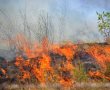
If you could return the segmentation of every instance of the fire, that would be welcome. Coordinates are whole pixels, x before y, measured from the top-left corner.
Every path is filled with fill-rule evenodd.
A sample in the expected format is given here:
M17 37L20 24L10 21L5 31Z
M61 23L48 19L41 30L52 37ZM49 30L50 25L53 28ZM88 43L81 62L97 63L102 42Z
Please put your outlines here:
M61 85L65 86L66 87L74 85L73 84L73 79L72 81L71 77L73 74L72 70L74 69L71 63L67 61L63 68L61 68L62 75L61 76L59 82L60 80Z
M29 42L22 36L17 35L19 36L15 37L17 38L17 42L18 41L22 40L18 48L22 53L20 56L19 52L16 57L15 63L13 64L17 67L18 71L18 75L15 77L18 79L25 82L27 80L29 80L34 79L37 83L45 85L45 84L49 82L54 83L58 83L64 87L69 87L73 85L74 79L73 80L74 73L73 71L76 67L72 64L74 59L74 56L78 49L78 45L77 45L70 43L70 42L64 45L54 44L50 44L47 38L45 38L43 39L41 44L36 43L31 43L31 47L29 44L28 46ZM88 52L91 56L95 58L95 59L102 68L104 68L105 71L107 67L106 64L106 62L110 62L110 46L103 46L105 47L98 45L91 45L93 46L89 46L88 49L85 50L85 52ZM91 77L97 77L104 78L108 80L110 80L110 77L108 77L103 73L100 71L89 71L88 74ZM4 75L7 74L7 71L2 68L0 68L0 70ZM26 57L25 59L23 56L24 54ZM1 75L0 77L2 77Z
M28 60L24 60L21 56L17 57L16 60L15 64L19 69L22 74L21 76L17 76L19 77L23 80L33 78L31 77L35 77L37 82L45 84L47 83L45 82L52 81L55 77L58 81L57 82L62 85L66 86L70 86L70 83L72 86L73 79L72 81L72 77L71 77L73 73L72 72L73 69L72 60L75 53L75 48L76 50L77 46L72 44L68 44L62 47L58 45L52 45L49 49L48 45L49 47L48 43L48 39L44 39L41 46L35 45L33 45L33 48L28 48L26 45L25 47L23 46L22 48L25 54L28 58ZM64 62L62 62L62 66L58 67L55 68L58 70L54 70L56 69L51 65L52 61L51 55L49 55L49 52L51 52L55 54L58 54L62 56L63 54L66 58L66 61ZM57 72L59 71L60 73ZM68 73L67 75L65 74ZM26 69L27 68L29 69Z
M2 68L0 68L0 71L4 74L2 75L6 75L6 70ZM1 75L0 77L2 77Z
M34 60L32 59L27 60L23 60L23 58L19 57L17 58L15 64L20 70L22 74L23 74L21 78L25 80L25 79L29 79L31 77L31 73L34 77L35 75L35 78L41 82L45 82L44 72L47 71L51 70L50 63L50 57L46 56L44 53L40 59L36 58ZM23 69L25 68L28 70Z
M95 45L93 46L92 46L87 50L89 53L90 54L96 59L103 69L106 69L107 68L106 65L107 62L110 62L110 46L108 45L103 46Z
M91 77L96 78L106 79L110 81L110 77L105 76L104 74L99 71L93 72L89 71L89 73L88 73Z

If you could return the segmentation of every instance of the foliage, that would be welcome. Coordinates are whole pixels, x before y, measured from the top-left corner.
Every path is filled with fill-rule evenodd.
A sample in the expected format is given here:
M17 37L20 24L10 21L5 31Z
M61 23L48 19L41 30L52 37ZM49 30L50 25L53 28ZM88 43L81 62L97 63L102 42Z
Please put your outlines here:
M106 12L100 13L97 12L98 18L98 25L99 31L106 37L104 38L110 37L110 12Z

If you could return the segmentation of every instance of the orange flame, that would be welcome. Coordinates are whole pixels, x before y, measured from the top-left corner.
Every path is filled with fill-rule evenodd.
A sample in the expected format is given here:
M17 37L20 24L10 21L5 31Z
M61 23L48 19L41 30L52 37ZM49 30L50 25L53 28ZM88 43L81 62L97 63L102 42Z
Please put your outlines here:
M74 61L74 56L76 52L78 45L75 45L71 43L68 43L64 45L57 45L53 44L51 45L48 40L48 38L43 38L42 43L42 45L36 43L30 44L33 46L28 45L29 43L21 34L21 36L19 35L16 37L18 42L19 41L21 40L21 42L16 44L18 44L18 49L19 49L26 55L27 59L25 60L22 55L17 54L19 55L16 57L15 66L19 69L19 73L17 77L17 78L24 81L28 79L29 80L33 78L38 82L42 84L45 84L49 82L56 82L60 84L65 87L68 87L73 85L73 81L74 81L72 77L74 74L73 69L75 68L72 63L73 59ZM106 70L107 66L106 67L106 62L110 62L110 47L109 45L102 47L104 46L97 45L93 45L95 46L89 46L89 47L86 51L92 56L96 59L96 60L101 66L103 68ZM62 61L60 65L52 66L52 57L50 54L51 51L54 54L58 54L59 56L64 56L66 58L64 62L62 58L62 57L59 58L62 60ZM105 78L109 80L110 80L110 78L106 76L99 71L94 71L96 72L90 71L88 73L90 77L96 77ZM0 70L4 73L2 74L6 74L6 72L4 69L0 68ZM14 41L16 42L16 40ZM55 61L58 61L59 59L58 60Z
M95 45L93 46L92 46L87 50L94 58L95 56L95 58L98 62L100 66L101 64L102 68L106 69L106 62L110 62L110 46L108 45L103 46Z

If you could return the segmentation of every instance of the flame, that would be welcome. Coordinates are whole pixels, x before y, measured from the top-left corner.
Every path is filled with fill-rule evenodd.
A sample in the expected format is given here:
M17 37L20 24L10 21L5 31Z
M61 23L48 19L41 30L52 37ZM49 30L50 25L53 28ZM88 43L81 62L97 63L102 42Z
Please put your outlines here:
M103 69L104 69L108 68L106 66L106 62L110 62L110 46L108 45L103 46L97 45L93 45L95 46L92 46L87 50L89 53L91 55L96 59L99 64L99 66L100 64Z
M72 63L74 59L74 56L78 47L79 46L72 43L69 42L69 43L63 45L55 44L50 44L48 40L48 38L44 37L41 44L39 44L36 42L32 43L30 47L28 40L26 40L24 36L20 35L19 34L16 38L15 42L18 41L22 41L18 43L17 42L18 48L18 49L22 51L23 52L23 55L20 55L18 54L16 58L15 63L14 63L16 67L17 67L19 71L17 76L15 77L22 81L34 79L37 82L43 85L44 85L49 82L56 82L58 83L64 87L69 87L73 85L74 80L72 76L74 75L74 71L73 73L74 68L76 68ZM99 65L106 70L107 66L106 67L106 62L110 62L110 46L108 45L104 46L104 47L100 45L91 45L93 46L89 46L88 49L84 50L87 52L93 57L95 58L96 62L98 62ZM91 77L97 77L104 78L108 80L110 80L110 77L105 76L104 73L103 73L99 71L89 71L88 74ZM56 61L61 60L61 61L59 64L59 65L52 66L53 59L51 58L54 57L49 54L52 53L55 55L59 55L57 60L55 57ZM6 70L5 70L2 68L0 68L0 69L4 75L7 74ZM23 56L24 54L27 58L28 59L23 58ZM64 61L62 57L66 58L65 59ZM55 61L54 64L56 64ZM2 77L1 75L0 77Z
M2 68L0 68L0 69L4 76L5 74L6 76L6 70Z
M24 46L22 46L22 49L28 58L28 60L24 60L21 56L17 57L16 60L15 64L19 69L22 74L22 76L18 76L23 80L28 79L32 79L30 78L35 77L37 82L44 84L49 81L53 81L54 77L56 79L58 83L65 87L72 86L74 80L72 79L72 75L74 75L73 70L75 68L72 63L73 58L76 50L78 46L71 43L70 43L63 45L52 45L48 43L48 39L47 38L43 38L42 44L40 47L37 43L33 44L33 47L31 48L30 49L28 45ZM97 60L97 62L102 66L100 67L106 68L106 66L105 62L109 62L110 60L110 55L109 57L110 51L110 50L109 46L102 47L98 45L93 45L95 46L89 46L89 47L86 51ZM53 67L51 65L52 59L50 55L49 56L49 52L51 52L55 54L57 54L61 56L65 56L66 57L66 61L62 61L60 66L57 65ZM90 77L97 77L109 79L109 77L103 76L105 75L98 71L95 72L91 71L88 72L90 73L88 73ZM29 69L29 70L23 68L25 67Z
M90 77L99 78L106 79L110 81L110 77L105 76L104 74L99 71L94 72L92 71L93 72L89 71L89 73L88 73Z
M67 76L63 76L63 72L69 72L69 74L71 77L72 73L73 68L72 61L73 57L75 53L75 48L76 50L77 46L69 43L70 44L65 45L62 47L59 45L49 45L48 40L49 39L43 39L42 44L41 46L37 45L33 45L33 48L29 48L28 46L22 46L22 48L24 52L28 58L28 60L25 60L20 56L17 57L16 60L15 64L19 69L22 74L21 77L19 74L18 78L23 80L33 78L31 77L35 77L37 82L42 83L44 84L49 81L53 81L54 78L56 78L60 84L64 86L68 86L72 85L72 80L73 82L72 78ZM64 66L62 68L61 66L59 70L59 67L55 68L58 69L60 73L61 72L60 74L55 72L57 71L56 70L51 65L52 60L50 54L49 56L49 52L57 53L58 54L62 56L63 54L66 58L66 62L61 64ZM23 68L28 68L28 70L26 69Z

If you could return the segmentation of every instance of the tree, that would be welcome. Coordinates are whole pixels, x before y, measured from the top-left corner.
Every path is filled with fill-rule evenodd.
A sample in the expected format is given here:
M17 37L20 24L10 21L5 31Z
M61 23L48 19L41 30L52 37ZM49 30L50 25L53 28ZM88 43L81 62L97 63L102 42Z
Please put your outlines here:
M99 33L100 31L103 36L104 34L104 38L107 40L109 37L110 39L110 12L105 12L101 13L101 14L97 12L98 18L98 23Z
M48 13L42 13L39 15L38 22L38 30L36 32L38 41L40 42L38 43L41 43L43 38L46 37L44 38L48 38L49 42L52 43L54 42L54 28L51 16L50 17Z

